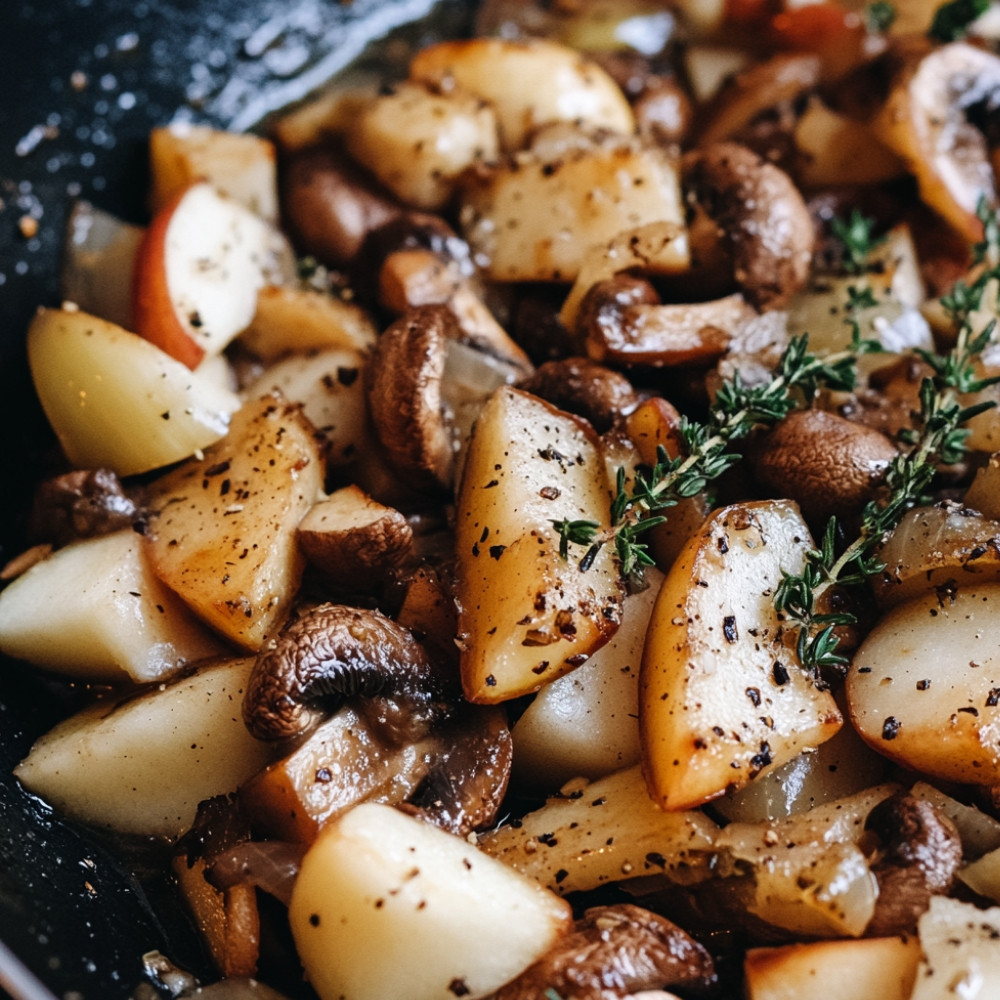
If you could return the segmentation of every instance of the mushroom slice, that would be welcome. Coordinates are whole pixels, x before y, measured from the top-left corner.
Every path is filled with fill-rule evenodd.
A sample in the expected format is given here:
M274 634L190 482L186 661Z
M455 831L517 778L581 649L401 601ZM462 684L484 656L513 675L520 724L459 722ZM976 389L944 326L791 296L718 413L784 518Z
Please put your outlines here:
M707 950L669 920L633 904L623 903L589 908L575 923L573 930L561 938L544 956L495 994L495 1000L534 1000L550 992L577 1000L617 1000L642 990L673 986L704 987L715 981L714 965Z
M519 388L545 399L561 409L584 416L601 435L620 421L638 405L639 397L630 382L621 374L585 358L572 357L543 363L534 374L518 383Z
M619 233L605 243L590 248L585 255L578 275L560 311L559 318L567 330L575 331L579 328L581 307L584 299L593 286L628 271L642 270L643 274L682 274L689 270L691 262L688 234L683 227L673 222L662 221L651 223Z
M493 353L524 373L528 373L532 367L527 355L507 334L477 293L465 272L465 264L462 259L446 258L430 249L416 247L397 250L387 255L379 275L379 297L386 307L401 315L411 308L427 305L446 305L454 315L464 339L483 350Z
M815 88L820 80L821 60L815 53L779 53L764 62L756 64L732 76L711 104L700 128L699 141L704 146L727 140L753 122L757 117L775 106L793 101Z
M684 183L718 226L721 237L733 259L733 277L748 300L760 311L783 308L795 293L805 286L810 273L814 240L814 227L804 199L786 173L744 146L729 142L720 142L686 155L683 163Z
M132 526L133 522L141 522L144 513L135 498L126 493L119 478L109 469L91 470L76 470L44 480L36 491L30 517L30 533L33 537L47 539L57 546L67 544L73 540L103 535Z
M385 575L386 571L401 562L410 550L413 533L410 525L399 511L376 502L357 486L351 485L337 491L311 508L298 526L298 540L310 563L328 576L342 581L351 587L364 586Z
M250 835L244 818L231 804L228 796L215 796L204 801L199 805L195 824L180 841L172 862L173 873L182 896L192 915L219 973L225 977L253 976L257 971L260 947L260 918L254 886L244 878L224 888L213 885L205 878L211 858L248 840Z
M381 335L368 368L368 398L373 422L379 439L395 467L411 477L416 485L426 489L450 488L455 478L456 459L476 416L490 394L497 388L516 379L524 371L517 362L512 363L465 342L454 314L444 305L426 305L409 310Z
M740 294L734 294L713 301L688 304L660 304L657 294L649 283L640 278L619 275L614 278L594 285L583 301L579 315L579 327L585 337L587 353L597 361L665 367L711 361L723 355L737 328L757 315Z
M866 929L866 935L875 937L915 933L920 916L928 909L932 895L946 894L950 889L962 860L962 841L955 824L930 802L900 793L877 804L867 819L865 828L875 831L885 842L886 854L871 868L878 881L879 890L874 913Z
M281 178L281 213L293 236L296 246L327 264L335 265L347 262L358 253L368 233L402 213L404 209L363 170L351 162L345 154L328 146L316 146L296 153L285 162Z
M414 635L377 611L330 604L320 605L290 623L259 653L249 678L243 704L243 717L249 731L261 740L277 740L303 733L317 718L317 704L326 701L336 704L348 698L401 698L407 703L400 711L419 726L422 717L441 713L437 701L443 685L430 661Z
M442 748L433 761L425 780L408 800L425 817L438 826L453 833L464 836L475 830L489 827L495 822L510 776L512 760L512 742L503 707L462 705L464 706L439 729Z
M970 241L982 239L982 226L975 212L980 198L995 204L997 193L985 137L973 121L995 113L1000 97L1000 57L966 42L955 42L933 49L907 53L887 100L873 124L880 140L900 155L916 178L922 199Z

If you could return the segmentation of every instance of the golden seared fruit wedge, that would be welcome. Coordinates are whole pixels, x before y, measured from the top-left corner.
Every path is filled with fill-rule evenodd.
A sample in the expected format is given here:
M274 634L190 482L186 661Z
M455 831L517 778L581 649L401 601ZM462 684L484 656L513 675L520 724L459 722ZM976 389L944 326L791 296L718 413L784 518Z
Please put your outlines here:
M100 702L65 721L35 742L27 758L19 764L14 773L27 788L70 817L101 828L142 835L176 838L192 826L200 800L229 793L267 764L273 749L250 736L237 710L253 659L234 659L203 666L198 672L167 685L158 685L114 703Z
M467 841L383 804L362 803L325 828L306 855L291 898L288 920L309 981L323 1000L453 1000L454 996L482 997L490 994L532 964L569 929L573 917L567 902L470 845Z
M615 635L578 669L544 686L517 721L513 729L515 775L527 785L550 792L575 777L594 779L638 764L640 757L637 704L639 664L647 626L662 575L652 566L646 570L649 587L624 599L622 623Z
M613 245L621 232L660 222L669 234L656 258L667 257L676 264L686 263L684 213L677 161L664 150L614 138L570 149L555 158L531 150L470 176L461 191L461 220L463 232L489 277L502 281L572 281L588 266L593 247ZM524 205L535 206L525 213Z
M971 903L936 895L918 923L918 934L922 955L915 987L909 1000L935 1000L943 996L964 996L974 1000L984 1000L1000 995L1000 907L981 909ZM946 993L941 987L941 983L956 985Z
M851 719L862 738L879 754L932 778L982 785L1000 783L1000 650L996 641L1000 628L1000 583L967 583L944 592L932 592L901 604L884 614L854 655L845 685Z
M597 439L590 425L527 393L504 386L484 406L469 445L465 469L457 501L456 546L462 683L467 697L474 702L495 703L529 693L582 663L614 634L621 617L622 590L612 546L602 546L586 570L580 568L584 549L563 558L553 521L585 519L606 527L609 519L609 493Z
M193 372L149 342L112 323L78 310L40 309L32 321L26 340L32 378L44 411L69 461L78 468L109 468L122 477L158 468L185 458L219 440L227 431L230 415L240 407L239 397L201 374Z
M313 289L286 285L266 285L258 294L256 311L250 324L239 337L239 343L267 364L293 352L308 352L320 350L366 350L374 344L377 334L371 319L360 307L330 294Z
M812 538L795 504L789 501L760 501L733 505L714 512L678 557L661 588L648 631L640 673L640 724L644 769L652 796L666 809L687 809L749 784L757 776L832 737L843 721L831 693L818 688L798 663L794 634L785 634L772 600L783 573L800 574Z
M295 540L298 523L320 495L325 475L313 428L296 407L274 394L247 403L235 417L228 437L201 457L175 469L157 482L150 504L153 513L146 537L147 553L155 574L184 600L199 617L223 635L244 648L256 650L284 616L296 592L305 561Z

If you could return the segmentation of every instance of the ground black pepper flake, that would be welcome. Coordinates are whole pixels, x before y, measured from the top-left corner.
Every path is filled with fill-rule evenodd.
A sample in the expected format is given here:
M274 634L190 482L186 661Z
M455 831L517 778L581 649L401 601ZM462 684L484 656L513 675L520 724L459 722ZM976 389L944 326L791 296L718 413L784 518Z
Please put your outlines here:
M735 616L730 615L723 618L723 633L727 642L734 643L738 641L738 633L736 625L736 620Z

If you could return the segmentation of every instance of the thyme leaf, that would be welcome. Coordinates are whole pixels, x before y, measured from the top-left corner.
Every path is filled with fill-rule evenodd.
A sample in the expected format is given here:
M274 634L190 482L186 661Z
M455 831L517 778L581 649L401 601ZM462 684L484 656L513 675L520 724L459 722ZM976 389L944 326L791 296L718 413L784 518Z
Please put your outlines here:
M950 312L960 325L956 343L943 357L923 350L917 352L934 372L922 382L917 427L899 436L908 449L895 457L887 469L884 497L870 501L863 510L858 534L838 556L835 543L839 526L834 517L828 523L821 546L808 552L802 574L785 574L774 596L775 607L798 630L797 649L802 665L813 671L844 666L847 659L837 652L836 626L853 624L856 619L850 612L822 613L822 599L833 588L856 587L884 568L873 553L882 541L893 531L906 512L923 501L940 464L951 465L963 458L968 430L964 425L974 416L996 404L989 401L962 407L958 397L1000 382L1000 377L978 378L975 362L994 334L995 320L976 333L969 319L989 281L1000 279L1000 265L986 271L954 297ZM988 242L996 228L995 216L992 226L984 224Z
M885 236L874 237L875 220L865 216L855 208L847 220L837 218L831 219L831 229L833 233L842 244L844 250L843 267L850 274L860 275L866 272L871 252L885 241Z

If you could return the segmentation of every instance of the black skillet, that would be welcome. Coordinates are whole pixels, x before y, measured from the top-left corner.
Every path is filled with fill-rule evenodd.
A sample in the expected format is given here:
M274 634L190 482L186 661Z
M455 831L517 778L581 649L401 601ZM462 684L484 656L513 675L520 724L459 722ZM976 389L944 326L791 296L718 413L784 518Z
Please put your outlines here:
M55 449L30 386L24 355L24 330L38 304L58 304L58 268L66 215L75 198L81 197L132 222L145 222L146 137L150 128L181 116L225 128L252 129L276 109L296 101L360 55L377 60L368 44L389 35L413 43L466 30L473 4L455 0L0 0L0 439L2 443L0 503L0 564L24 547L23 518L34 482L48 469ZM35 738L72 708L73 693L19 664L0 659L0 991L21 1000L113 1000L128 997L146 981L141 955L155 949L198 976L211 975L194 933L145 849L123 850L54 817L45 805L25 794L9 774Z

